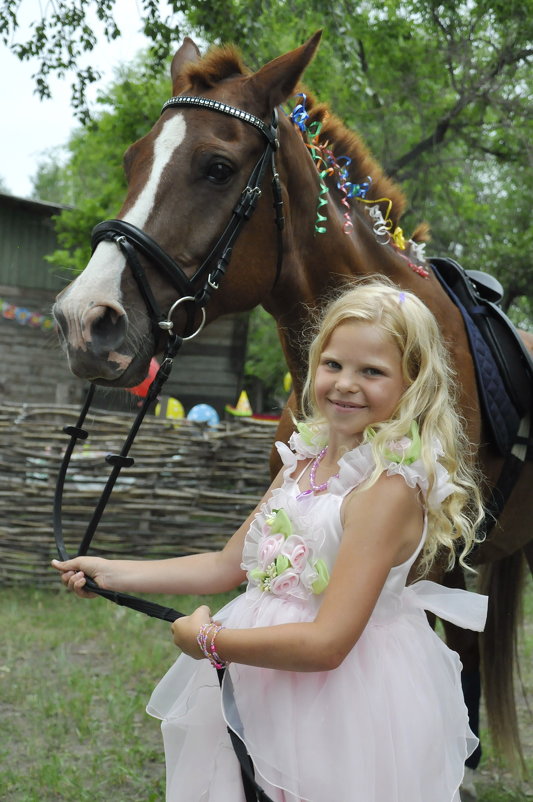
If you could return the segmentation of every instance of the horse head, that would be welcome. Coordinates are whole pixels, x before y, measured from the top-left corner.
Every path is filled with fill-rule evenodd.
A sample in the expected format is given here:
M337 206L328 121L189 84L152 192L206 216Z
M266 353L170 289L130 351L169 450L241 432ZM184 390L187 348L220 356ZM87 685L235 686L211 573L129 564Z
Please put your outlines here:
M165 333L157 324L175 327L176 332L187 334L221 314L252 309L275 283L277 259L275 229L268 187L256 192L257 210L239 237L228 235L221 266L219 242L242 202L242 194L249 176L266 173L277 145L274 109L290 96L319 44L319 32L304 45L272 61L253 74L247 71L234 48L219 48L202 59L196 45L188 37L172 59L171 74L174 95L149 133L129 147L123 160L129 190L115 221L98 225L93 234L93 254L84 271L57 296L54 312L72 372L81 377L108 386L133 386L146 375L151 357L163 348ZM200 305L187 301L176 303L183 298L202 299ZM247 280L232 280L244 271ZM240 216L252 217L247 208ZM228 276L221 280L227 266Z

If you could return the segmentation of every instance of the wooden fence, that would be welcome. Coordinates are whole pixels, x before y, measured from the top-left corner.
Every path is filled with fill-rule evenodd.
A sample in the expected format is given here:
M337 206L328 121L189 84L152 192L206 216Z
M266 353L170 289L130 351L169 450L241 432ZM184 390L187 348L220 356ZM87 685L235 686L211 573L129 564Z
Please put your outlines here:
M249 514L269 484L268 459L275 432L274 425L249 421L224 423L212 429L201 424L150 417L144 421L130 454L135 460L133 467L123 470L93 540L92 553L113 557L154 558L193 553L220 547ZM78 407L2 405L0 409L0 585L10 585L24 581L40 585L57 583L57 578L49 566L50 559L56 556L52 523L54 489L63 453L68 441L62 426L75 424L78 414ZM75 449L65 486L63 510L63 532L69 553L74 553L93 512L110 469L105 460L105 454L119 452L132 421L132 415L124 413L91 413L85 427L89 432L89 439Z

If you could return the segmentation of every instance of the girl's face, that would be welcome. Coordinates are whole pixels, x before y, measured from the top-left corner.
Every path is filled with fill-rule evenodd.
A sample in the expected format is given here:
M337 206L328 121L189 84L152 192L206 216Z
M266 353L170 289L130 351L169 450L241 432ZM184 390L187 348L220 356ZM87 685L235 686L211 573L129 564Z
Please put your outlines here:
M335 442L352 447L360 443L365 426L389 420L406 387L402 373L401 354L393 339L376 324L356 321L345 321L335 329L327 342L320 358L314 381L315 398L320 412L330 426L330 443Z

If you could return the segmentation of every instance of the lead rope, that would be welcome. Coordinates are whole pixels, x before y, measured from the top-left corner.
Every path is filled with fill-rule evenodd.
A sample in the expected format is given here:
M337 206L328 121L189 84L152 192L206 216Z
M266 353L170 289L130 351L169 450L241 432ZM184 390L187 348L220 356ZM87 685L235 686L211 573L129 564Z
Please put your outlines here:
M170 375L173 360L183 342L183 338L172 334L163 361L152 383L123 446L119 454L108 454L105 460L112 465L112 469L79 548L77 556L85 555L120 472L125 467L131 467L135 461L128 454L150 405L157 397L163 385ZM71 457L78 440L86 440L89 434L83 427L86 416L91 406L96 386L91 384L81 411L75 426L65 426L64 430L70 437L62 462L56 484L53 517L55 539L58 553L62 562L71 559L66 549L63 538L61 509L65 479ZM186 614L154 602L127 594L101 588L91 579L86 577L86 589L117 604L143 613L149 616L172 623ZM255 780L253 763L243 742L231 728L227 727L232 746L239 763L246 802L273 802ZM220 686L222 687L224 668L217 670Z
M135 463L129 452L141 424L152 402L156 399L172 368L173 360L185 338L172 334L171 313L180 302L191 299L203 312L205 323L205 307L213 290L217 290L226 270L234 243L244 222L251 218L261 194L260 187L268 161L271 163L273 202L277 232L277 259L274 287L277 283L281 272L283 253L282 233L284 228L283 205L280 181L275 162L275 153L279 146L277 135L278 117L275 109L270 128L254 116L228 105L203 98L181 96L168 100L162 111L171 106L202 106L237 118L256 127L267 139L268 145L255 168L226 229L213 250L191 281L202 274L220 248L222 252L203 289L193 297L183 297L174 304L165 323L128 236L133 237L134 241L150 257L156 254L156 264L162 267L173 285L186 285L187 291L192 286L191 282L167 254L143 232L125 221L117 220L101 223L93 230L93 249L103 239L113 239L125 255L144 301L150 313L152 330L156 339L157 327L168 328L170 340L163 361L119 454L109 454L106 458L112 469L78 550L78 556L86 554L94 534L121 470ZM95 386L91 385L76 425L63 428L71 439L66 449L56 484L53 519L55 539L59 556L64 561L70 559L65 547L62 531L61 506L67 469L76 443L87 438L88 434L83 425L94 395ZM184 614L173 609L127 594L103 589L86 577L86 589L115 603L159 619L173 622ZM239 761L246 802L273 802L255 780L253 764L242 740L228 727L233 748ZM223 674L223 669L219 673L219 681L222 686Z
M81 542L76 556L82 556L86 554L115 484L122 469L134 465L134 459L128 455L142 422L152 402L156 399L172 368L173 359L181 346L183 339L175 334L169 340L163 361L152 383L119 454L108 454L105 459L112 468ZM65 451L56 484L53 513L53 523L56 546L61 560L65 561L71 559L66 549L63 536L61 511L64 487L67 471L73 451L78 441L87 439L88 433L83 427L86 416L91 406L96 386L91 384L77 422L75 426L66 426L63 431L71 437ZM171 608L123 593L101 588L90 578L86 578L86 589L112 601L117 604L142 612L151 617L172 622L185 614Z

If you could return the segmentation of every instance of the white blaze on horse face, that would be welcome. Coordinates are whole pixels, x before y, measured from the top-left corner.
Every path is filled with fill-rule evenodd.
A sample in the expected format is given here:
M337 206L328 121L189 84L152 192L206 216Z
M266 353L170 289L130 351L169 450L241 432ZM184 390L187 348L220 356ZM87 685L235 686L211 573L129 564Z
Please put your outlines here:
M179 147L185 138L186 128L185 122L182 114L177 114L165 122L154 144L154 151L152 167L149 178L132 208L127 213L124 218L128 222L140 228L145 225L154 206L155 199L162 174L177 147Z
M126 259L116 244L104 241L99 244L83 272L65 292L61 301L61 310L67 319L69 328L69 346L75 349L85 350L92 337L84 324L85 314L96 305L111 306L120 314L126 314L122 305L121 286L122 274L126 264ZM154 207L157 191L161 177L174 152L183 142L186 132L186 127L183 115L177 114L165 122L154 143L153 160L149 178L134 204L122 219L140 228L144 227ZM117 363L117 353L109 355L108 359Z

